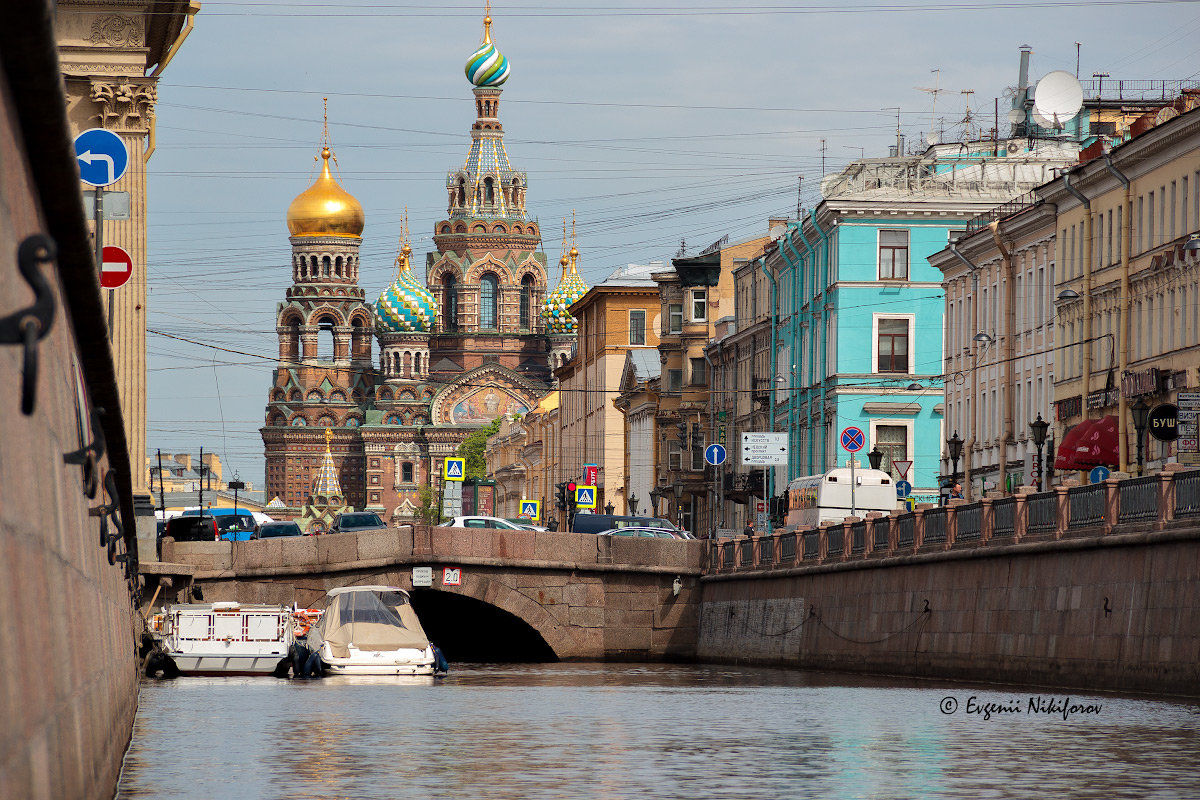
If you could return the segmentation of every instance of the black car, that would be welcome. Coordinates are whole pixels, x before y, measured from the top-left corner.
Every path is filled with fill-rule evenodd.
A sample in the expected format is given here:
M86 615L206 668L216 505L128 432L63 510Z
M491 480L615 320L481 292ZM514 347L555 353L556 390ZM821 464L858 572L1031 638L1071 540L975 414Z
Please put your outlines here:
M294 522L273 522L269 523L264 523L251 535L250 539L261 539L283 537L303 536L303 533L298 524Z
M386 530L388 526L383 522L377 514L369 512L342 512L331 526L329 533L357 532L375 530Z
M176 517L168 520L164 523L160 522L156 545L159 558L161 558L162 546L162 540L168 536L178 542L215 541L219 539L218 527L215 518L208 516L194 516L190 515Z

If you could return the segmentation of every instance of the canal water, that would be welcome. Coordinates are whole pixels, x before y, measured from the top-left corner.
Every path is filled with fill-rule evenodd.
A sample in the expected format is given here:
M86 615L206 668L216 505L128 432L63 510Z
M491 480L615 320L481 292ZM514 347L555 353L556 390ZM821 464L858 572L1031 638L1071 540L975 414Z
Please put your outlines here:
M541 800L640 798L725 799L834 798L1175 798L1200 795L1200 706L1188 703L1046 691L898 681L770 669L687 665L559 664L457 666L447 679L329 679L308 682L258 678L194 678L143 682L133 740L126 758L117 798L503 798Z

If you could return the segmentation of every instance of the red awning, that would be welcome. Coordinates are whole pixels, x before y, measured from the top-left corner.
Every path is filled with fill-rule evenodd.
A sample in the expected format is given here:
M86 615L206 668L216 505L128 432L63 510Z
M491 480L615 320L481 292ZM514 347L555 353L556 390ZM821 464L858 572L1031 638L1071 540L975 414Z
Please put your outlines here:
M1077 462L1086 468L1097 466L1117 466L1119 461L1118 426L1116 416L1107 416L1095 421L1080 438L1077 447Z
M1077 450L1081 438L1094 424L1093 420L1085 419L1066 433L1058 448L1054 464L1055 470L1075 470L1084 468L1078 461L1078 454Z

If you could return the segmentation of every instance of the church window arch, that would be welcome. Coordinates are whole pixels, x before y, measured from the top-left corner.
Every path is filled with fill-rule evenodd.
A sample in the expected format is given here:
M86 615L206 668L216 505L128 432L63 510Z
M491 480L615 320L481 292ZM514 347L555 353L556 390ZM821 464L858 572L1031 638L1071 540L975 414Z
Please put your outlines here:
M528 235L534 236L538 235L538 230L536 225L530 224L527 230Z
M483 330L496 330L498 325L499 280L494 273L489 272L480 277L480 314L479 327Z
M269 425L279 427L286 426L287 422L285 416L279 414L271 416Z
M512 232L515 234L519 234L523 233L523 229L521 225L518 224L513 226Z
M390 414L386 420L386 424L397 425L401 424L401 420L399 415L395 414Z
M306 394L306 402L313 402L317 403L324 402L324 398L319 390L313 389Z
M406 378L411 377L411 370L412 366L411 359L411 352L405 351L402 357L402 364L400 376Z
M344 258L340 255L336 257L334 264L335 268L335 274L339 277L346 277L343 271L344 263Z
M507 232L506 226L502 223L497 223L493 225L492 230L493 233L503 234Z
M353 416L348 416L345 421L345 426L351 428L355 428L360 425L360 421L357 417Z
M346 402L346 397L344 392L340 390L334 390L330 395L330 402Z
M385 401L390 401L393 397L393 391L389 388L385 387L380 390L379 395L380 400Z
M318 427L327 428L335 427L336 422L332 416L324 415L318 419Z
M521 284L519 316L519 327L523 330L529 330L531 327L531 313L533 292L535 283L533 276L527 273L522 279Z
M318 360L333 360L335 356L335 346L334 329L338 325L338 321L332 314L326 314L319 317L317 321L318 331L318 344L316 356ZM326 340L328 343L328 349L320 345L321 340ZM321 355L327 351L327 356Z
M442 234L451 234L451 226L448 224L444 224L440 226L439 231Z
M270 397L272 402L279 402L284 400L284 394L283 390L278 388L271 391Z
M441 307L443 318L442 323L444 330L451 332L458 331L458 303L457 280L453 274L447 272L442 279L442 298Z
M307 420L303 416L297 415L291 421L291 426L298 427L302 427L307 426Z
M455 233L467 233L467 227L465 223L460 222L455 225Z
M487 177L484 181L484 199L486 203L490 205L495 203L495 183L493 177Z
M472 232L477 233L486 233L486 226L480 222L479 224L475 224L472 228Z
M302 392L298 389L293 389L289 395L289 401L294 402L300 402L302 399Z
M414 353L414 377L420 377L422 374L422 357L420 353Z
M321 271L322 277L332 277L331 258L328 254L322 257L322 269Z
M460 208L466 205L466 181L464 177L460 176L458 179L457 188L457 204Z
M400 400L413 401L417 399L415 394L412 391L406 390L401 391L399 396Z
M315 278L319 277L318 257L315 254L309 257L309 278Z

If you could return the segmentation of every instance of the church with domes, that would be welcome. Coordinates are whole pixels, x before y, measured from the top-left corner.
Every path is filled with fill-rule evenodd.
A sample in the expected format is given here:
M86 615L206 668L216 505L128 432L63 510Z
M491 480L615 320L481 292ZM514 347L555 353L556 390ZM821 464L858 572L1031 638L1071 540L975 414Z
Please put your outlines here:
M439 484L442 460L453 455L467 434L501 416L524 414L551 388L553 370L571 356L577 325L566 309L587 290L577 271L578 250L564 238L557 285L548 293L547 261L538 222L526 213L527 176L510 165L499 117L499 96L512 68L491 40L491 17L485 16L482 42L464 67L475 97L475 115L466 162L446 175L447 213L433 228L435 251L427 254L422 270L414 267L406 213L393 280L371 303L359 281L359 253L366 221L362 206L335 177L336 160L325 134L319 156L320 172L314 183L292 201L287 214L293 280L277 310L278 357L261 431L266 457L265 488L272 515L297 520L310 530L325 530L339 510L370 509L392 524L415 518L421 486Z

